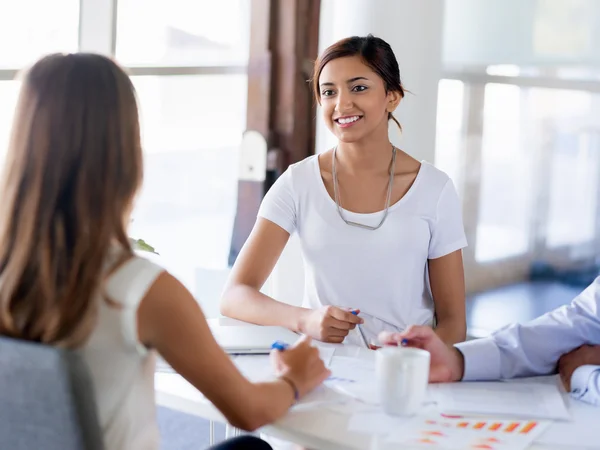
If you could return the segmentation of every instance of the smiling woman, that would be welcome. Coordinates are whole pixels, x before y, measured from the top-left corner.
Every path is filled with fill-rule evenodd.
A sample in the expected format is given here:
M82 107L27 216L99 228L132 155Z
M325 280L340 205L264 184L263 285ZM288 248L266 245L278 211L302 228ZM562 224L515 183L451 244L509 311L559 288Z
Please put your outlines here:
M393 120L400 126L393 115L404 95L398 63L390 46L382 39L370 36L345 38L326 49L315 65L313 80L314 94L322 108L323 120L339 142L331 149L293 165L279 178L264 198L254 230L236 261L221 303L222 314L263 325L281 325L328 342L342 342L347 338L360 344L359 334L350 331L360 322L368 340L374 341L381 330L403 330L413 324L435 324L437 333L448 345L464 340L466 334L464 281L461 249L467 245L462 223L461 208L454 186L446 174L424 161L418 161L391 143L388 134L388 121ZM306 268L305 295L300 308L278 302L259 292L293 232L298 232Z
M313 86L316 99L323 106L330 105L330 102L324 102L325 99L329 100L336 95L336 80L330 79L333 73L346 73L353 70L357 73L364 72L367 67L382 81L386 99L390 102L387 108L388 119L393 120L401 130L401 125L393 115L393 111L404 96L404 88L400 80L399 66L389 45L379 38L381 48L374 46L364 48L365 54L360 60L352 58L360 52L361 41L351 38L339 42L331 47L322 55L316 68L313 80ZM346 80L337 80L350 88L350 92L361 93L374 88L374 80L364 76L356 76ZM364 117L358 114L353 116L339 116L333 120L342 128L349 123L353 123ZM393 55L391 59L382 57L384 52ZM354 67L334 67L337 65L349 65ZM329 125L328 117L325 113L325 121ZM364 67L355 67L360 64ZM371 36L372 39L378 39Z

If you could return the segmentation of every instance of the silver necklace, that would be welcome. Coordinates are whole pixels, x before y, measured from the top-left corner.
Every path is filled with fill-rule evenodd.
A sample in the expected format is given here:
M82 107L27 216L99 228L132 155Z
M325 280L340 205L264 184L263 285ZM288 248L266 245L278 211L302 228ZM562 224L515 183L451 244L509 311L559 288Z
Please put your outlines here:
M337 207L338 213L342 220L348 225L370 230L376 230L382 226L387 217L390 204L394 177L396 157L396 147L392 145L392 161L390 166L388 187L385 207L381 221L377 226L371 226L351 221L346 219L343 212L340 199L336 167L336 156L337 146L333 148L332 157L332 171L334 191L334 199Z

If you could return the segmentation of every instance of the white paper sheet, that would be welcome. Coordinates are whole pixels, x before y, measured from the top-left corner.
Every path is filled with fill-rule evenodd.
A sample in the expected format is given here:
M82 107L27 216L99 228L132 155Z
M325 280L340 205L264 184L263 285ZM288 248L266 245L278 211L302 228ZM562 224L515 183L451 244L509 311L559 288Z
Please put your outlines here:
M242 374L253 382L266 381L270 380L274 378L274 373L269 355L240 355L232 358L235 364ZM326 366L329 366L333 357L335 350L335 348L317 346L321 358L324 362Z
M335 348L333 347L329 347L318 345L316 345L319 350L320 356L324 363L326 367L330 366L335 352Z
M378 404L374 361L364 360L347 357L336 357L332 359L330 367L332 374L330 378L324 382L327 386L349 397L357 400L361 402L375 405Z
M572 399L568 399L570 413L572 417L572 421L566 422L554 422L536 441L537 443L564 448L572 449L578 447L595 448L600 447L600 408Z
M468 449L511 450L522 450L528 448L534 441L551 423L550 421L524 420L493 417L462 418L456 417L448 417L438 414L425 417L416 417L394 428L394 430L384 440L412 448L445 449L459 450Z
M496 450L517 450L526 448L542 433L551 425L551 421L527 420L487 417L449 417L439 413L433 413L410 418L393 417L387 415L380 411L354 413L348 423L348 430L355 432L367 434L376 434L380 436L380 442L389 442L412 448L422 448L459 449L474 448Z
M408 419L399 418L387 415L381 411L368 411L353 414L348 423L348 430L360 433L371 434L379 434L386 435L401 426L407 423Z
M234 363L243 375L251 381L254 382L268 381L274 378L274 372L268 355L241 355L232 358Z
M443 412L491 415L507 415L513 417L564 420L568 420L570 416L559 390L555 385L547 384L528 384L496 382L461 382L430 385L429 391L438 408Z

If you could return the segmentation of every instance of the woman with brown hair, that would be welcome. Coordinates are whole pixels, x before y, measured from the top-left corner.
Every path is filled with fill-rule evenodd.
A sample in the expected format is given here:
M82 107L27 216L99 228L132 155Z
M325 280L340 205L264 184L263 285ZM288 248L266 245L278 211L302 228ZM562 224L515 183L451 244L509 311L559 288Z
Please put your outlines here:
M213 338L201 309L186 288L160 267L134 254L126 233L134 200L142 180L142 153L135 92L129 77L110 59L94 54L49 55L35 64L24 77L0 191L0 335L72 349L81 354L91 370L106 449L158 449L159 443L154 401L155 350L215 405L235 427L252 430L283 416L294 401L320 384L329 374L309 338L303 338L291 349L273 354L278 376L273 382L253 383L243 377ZM245 437L244 448L269 448L264 442Z
M359 323L368 343L383 331L398 332L412 325L435 325L438 336L448 344L464 341L466 333L464 280L461 249L467 245L461 217L461 206L454 187L448 176L425 161L418 161L391 143L388 134L388 121L400 123L392 116L404 96L398 63L390 45L381 39L370 35L344 39L327 48L315 64L313 82L315 98L322 107L323 119L339 142L335 147L291 166L274 184L263 200L254 229L236 261L221 302L221 312L228 316L259 324L281 325L323 341L339 343L352 335L352 342L360 344L359 335L349 333ZM259 292L293 232L298 233L304 259L305 289L302 307L286 305Z

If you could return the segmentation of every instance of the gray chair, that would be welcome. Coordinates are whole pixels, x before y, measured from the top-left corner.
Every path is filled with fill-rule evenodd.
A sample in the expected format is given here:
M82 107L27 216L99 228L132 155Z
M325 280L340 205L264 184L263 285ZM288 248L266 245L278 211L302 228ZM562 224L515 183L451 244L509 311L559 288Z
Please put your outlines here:
M104 450L103 439L97 416L94 391L87 367L75 353L35 343L0 337L0 447L13 450L32 450L36 449L53 450Z

